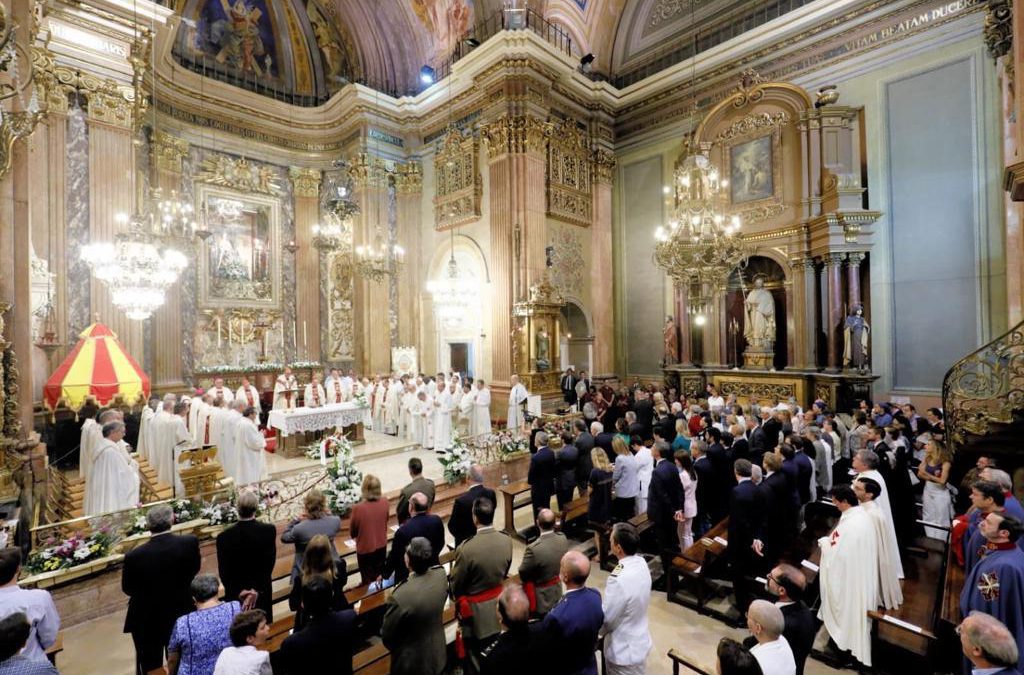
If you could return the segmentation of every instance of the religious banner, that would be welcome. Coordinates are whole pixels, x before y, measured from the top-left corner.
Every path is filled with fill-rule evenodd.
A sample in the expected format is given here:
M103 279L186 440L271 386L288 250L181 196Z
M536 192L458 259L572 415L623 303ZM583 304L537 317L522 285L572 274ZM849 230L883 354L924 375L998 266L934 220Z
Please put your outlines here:
M400 375L408 375L415 376L417 373L417 352L416 347L393 347L391 360L392 366L392 370Z

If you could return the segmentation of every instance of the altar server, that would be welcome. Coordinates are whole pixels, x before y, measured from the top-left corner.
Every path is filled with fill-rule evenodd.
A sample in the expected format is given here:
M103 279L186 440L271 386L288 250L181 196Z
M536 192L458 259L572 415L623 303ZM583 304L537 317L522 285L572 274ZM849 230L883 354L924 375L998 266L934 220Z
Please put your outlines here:
M523 408L529 395L525 386L520 383L518 375L513 374L510 379L511 389L510 387L509 396L507 420L507 429L519 432L524 423L524 412Z
M220 397L230 404L234 399L234 394L232 390L224 385L224 380L221 376L214 379L214 385L211 389L211 392L215 398Z
M445 385L443 381L439 379L433 401L433 411L431 419L432 430L431 435L431 447L438 451L448 448L451 443L452 417L452 394L449 387Z
M840 485L832 491L832 501L841 513L839 522L831 534L818 540L821 551L820 576L821 608L819 614L829 634L840 650L850 651L855 658L866 666L871 666L871 621L866 612L877 609L879 574L879 564L876 527L870 516L860 506L852 487Z
M411 414L413 433L412 439L422 447L427 448L430 443L430 428L429 421L432 408L432 403L427 396L425 391L421 390L416 393L416 399L411 408Z
M408 440L415 440L416 436L414 416L413 410L417 401L417 397L415 387L411 382L407 382L403 391L401 399L401 421L400 426L403 431L402 437Z
M217 434L216 443L218 449L217 458L221 465L225 475L235 479L236 485L242 485L238 482L240 467L239 450L236 446L236 436L239 424L243 419L242 415L243 411L252 406L247 406L244 400L236 399L218 419L216 427Z
M83 503L83 509L86 515L96 515L135 507L139 501L139 480L138 465L118 444L124 439L125 425L120 421L112 421L103 426L101 433L103 437L95 449L95 460L91 477L87 482Z
M384 406L387 389L386 381L378 375L374 378L371 399L373 430L380 433L384 433L385 429L384 422Z
M305 388L303 402L306 407L314 408L324 406L326 399L326 394L323 386L319 383L319 375L313 374L311 381Z
M386 433L393 434L398 434L400 423L400 401L403 388L403 383L397 376L397 374L393 373L391 379L386 381L387 386L384 405L385 429Z
M490 390L482 379L475 380L475 390L473 411L473 415L470 434L475 435L490 434L492 430L490 414L491 394Z
M266 476L264 452L266 445L266 439L258 428L258 418L255 408L245 408L242 419L238 423L235 442L239 455L239 472L236 482L238 486L248 485L263 480Z
M298 385L297 380L292 373L292 369L286 366L282 375L278 376L275 382L274 393L274 400L273 409L294 409L297 405L297 395Z
M889 609L897 609L904 601L898 571L893 564L894 559L899 560L899 552L890 550L896 544L890 541L886 518L877 499L881 492L881 486L873 479L861 477L854 481L853 488L862 507L875 524L878 541L880 579L879 580L879 604Z
M347 400L344 391L342 379L337 368L332 368L322 384L326 394L326 399L329 404L334 404L341 403ZM348 386L351 387L351 381Z
M475 394L470 384L465 384L462 388L462 393L458 403L458 422L457 427L460 433L469 433L473 414Z
M262 409L259 392L256 387L252 385L247 377L243 377L241 384L236 393L235 398L244 401L247 406L255 407L258 413L262 411Z

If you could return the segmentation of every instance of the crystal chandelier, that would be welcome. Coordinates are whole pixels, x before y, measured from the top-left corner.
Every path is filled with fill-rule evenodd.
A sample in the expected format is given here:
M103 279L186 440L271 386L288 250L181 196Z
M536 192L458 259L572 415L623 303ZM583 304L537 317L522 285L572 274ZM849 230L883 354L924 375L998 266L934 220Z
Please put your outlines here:
M344 223L360 213L358 205L350 199L348 188L344 186L337 186L334 198L328 200L326 205L324 223L312 225L313 236L312 243L316 249L327 252L338 250L342 247L345 230Z
M393 274L397 275L404 261L404 249L397 244L391 245L384 241L379 232L378 232L372 245L361 245L355 248L355 269L358 274L380 284L386 277Z
M453 319L462 316L465 312L477 299L477 289L473 287L472 279L461 275L454 254L454 229L452 229L452 239L451 256L447 266L446 278L428 281L427 290L431 294L435 312L440 317L446 319Z
M737 215L727 219L720 210L728 183L711 163L705 150L689 155L677 169L674 176L675 204L673 216L667 228L659 227L656 232L655 260L677 285L689 287L689 311L701 325L716 293L720 292L732 271L738 267L745 265L749 252L740 235L740 220Z
M129 219L122 214L117 217L118 223L127 224L127 229L115 235L114 242L98 242L83 246L81 256L97 279L105 283L110 292L112 303L133 320L146 320L162 304L167 290L187 266L189 260L182 252L168 244L168 235L154 224L154 218L144 215L137 215Z

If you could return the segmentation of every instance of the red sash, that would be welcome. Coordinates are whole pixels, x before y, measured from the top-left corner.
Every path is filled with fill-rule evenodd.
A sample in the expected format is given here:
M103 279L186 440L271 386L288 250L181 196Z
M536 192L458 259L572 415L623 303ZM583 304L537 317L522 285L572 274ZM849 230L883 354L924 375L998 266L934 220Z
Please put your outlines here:
M335 398L336 398L335 403L338 403L342 402L342 393L340 389L340 382L336 379L334 380Z
M210 428L210 422L211 416L208 416L205 422L204 441L204 446L210 444L209 436Z
M245 390L247 400L250 407L254 407L254 405L253 398L251 393L251 389L247 387Z
M318 392L318 387L315 386L311 387L312 397L313 401L316 406L320 406L320 402Z
M523 589L529 599L530 613L536 612L537 606L536 589L552 587L560 582L560 576L556 576L548 580L539 583L531 582L524 582Z
M473 617L473 605L493 600L499 598L504 588L504 584L500 584L492 588L472 595L461 596L455 597L456 615L459 619L466 619ZM466 652L461 627L458 627L456 635L455 649L457 658L464 659L466 656Z

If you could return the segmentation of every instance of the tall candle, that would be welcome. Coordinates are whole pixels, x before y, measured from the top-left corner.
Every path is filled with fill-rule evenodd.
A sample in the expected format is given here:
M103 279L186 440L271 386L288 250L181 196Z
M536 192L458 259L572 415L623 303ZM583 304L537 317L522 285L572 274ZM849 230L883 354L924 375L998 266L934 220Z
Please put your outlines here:
M303 345L304 349L308 349L307 321L304 319L303 326Z
M222 325L220 315L217 318L217 345L219 350L221 347L221 333Z

